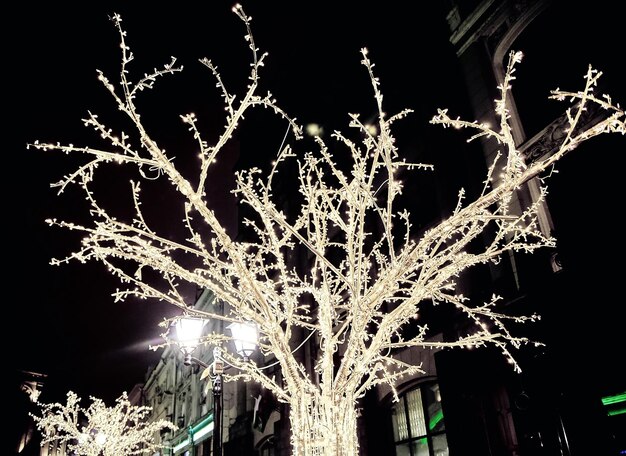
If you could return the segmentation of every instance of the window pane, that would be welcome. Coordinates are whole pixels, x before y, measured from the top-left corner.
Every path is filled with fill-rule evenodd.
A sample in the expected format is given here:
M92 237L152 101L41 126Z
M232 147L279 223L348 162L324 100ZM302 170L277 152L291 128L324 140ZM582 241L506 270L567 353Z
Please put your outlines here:
M409 448L409 444L402 444L396 446L396 456L411 456L410 450Z
M260 453L261 456L274 456L274 448L270 446L267 446L262 449Z
M445 434L434 436L432 440L434 452L434 456L448 456L449 454L448 450L447 441Z
M435 383L422 388L423 397L427 408L429 420L428 421L428 429L430 433L440 432L445 430L442 408L441 407L441 398L438 384Z
M430 456L427 438L422 438L412 443L413 447L413 455L416 456Z
M421 391L420 389L416 389L406 394L406 398L408 407L408 414L410 429L410 433L411 437L420 437L426 435L426 426L423 409Z
M403 398L401 398L399 402L393 406L392 411L392 417L394 436L394 441L400 441L408 438L408 428L406 418L405 407Z

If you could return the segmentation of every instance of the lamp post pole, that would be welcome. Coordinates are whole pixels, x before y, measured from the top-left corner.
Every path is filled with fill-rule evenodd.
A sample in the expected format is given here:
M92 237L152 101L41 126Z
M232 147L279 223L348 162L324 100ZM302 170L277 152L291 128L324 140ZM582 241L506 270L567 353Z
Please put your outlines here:
M215 347L213 351L213 382L212 389L213 393L214 415L213 419L214 423L213 436L213 456L222 456L222 429L221 416L222 412L221 408L222 392L222 385L223 363L221 359L221 353L220 348Z
M221 356L221 348L215 347L213 351L213 364L209 365L200 359L194 357L189 353L185 353L184 365L191 365L196 364L203 368L210 368L212 372L211 374L213 398L213 425L212 456L222 456L222 425L221 421L222 413L221 407L223 375L224 365Z

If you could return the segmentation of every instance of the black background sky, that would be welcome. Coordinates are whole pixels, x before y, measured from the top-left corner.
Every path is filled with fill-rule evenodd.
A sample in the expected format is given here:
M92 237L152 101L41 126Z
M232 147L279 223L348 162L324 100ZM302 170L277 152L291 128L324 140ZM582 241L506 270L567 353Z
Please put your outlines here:
M114 303L110 295L118 285L99 264L48 266L49 258L62 257L78 245L79 236L44 225L47 217L82 221L85 208L81 194L75 188L58 197L49 187L78 162L63 155L24 150L26 143L35 139L88 144L98 139L79 122L89 108L114 123L120 117L95 77L98 68L116 82L119 74L119 50L117 33L108 18L113 12L121 13L136 60L131 69L140 74L168 62L171 55L186 67L183 74L160 82L157 90L142 97L146 104L144 116L154 123L157 138L170 150L176 150L179 139L187 137L177 115L192 111L205 116L205 128L211 133L223 125L220 106L211 76L196 60L207 56L217 63L231 87L244 87L249 57L242 24L231 11L232 2L209 2L200 7L189 1L165 8L140 7L133 1L114 6L64 6L24 7L13 19L19 23L18 32L8 38L12 63L10 100L13 117L11 132L11 190L6 194L12 221L9 225L11 304L7 306L17 331L11 342L15 366L49 375L45 394L50 398L71 389L85 396L94 395L111 399L141 381L147 368L160 354L147 351L148 343L158 342L158 321L176 311L155 303L138 302ZM414 17L401 7L367 8L357 3L340 9L324 2L295 6L293 1L267 4L256 2L244 6L253 19L253 28L258 46L269 53L263 83L299 121L323 123L326 129L346 127L348 112L371 112L374 106L366 72L360 64L360 48L367 45L384 84L391 111L412 106L418 113L408 125L426 124L437 103L448 105L465 90L457 83L441 96L426 85L435 84L444 89L443 81L460 78L458 74L449 75L445 69L455 66L452 48L446 40L445 13L439 6L424 7L423 16ZM274 155L285 132L282 124L278 130L264 133ZM245 157L248 163L266 163L263 157ZM423 91L414 85L418 81L425 86ZM192 302L194 289L186 292ZM260 146L254 153L263 156Z
M175 311L154 303L138 302L114 303L110 295L117 285L98 264L49 267L49 258L64 256L78 245L78 236L45 226L44 221L48 216L82 221L84 205L77 190L57 198L48 185L70 170L75 161L62 155L25 150L25 144L36 139L88 145L94 135L82 127L80 120L89 108L103 114L114 125L118 115L96 77L96 67L117 81L119 64L118 38L108 16L116 11L122 14L136 62L131 69L141 74L167 62L174 55L185 67L184 74L160 81L155 92L145 94L147 115L168 150L175 150L184 130L177 115L191 111L205 116L208 132L222 125L213 79L196 59L209 56L236 88L244 86L248 60L241 22L230 12L231 2L178 2L165 8L147 6L132 2L103 6L90 2L78 7L23 5L4 21L11 21L15 32L4 31L4 44L9 53L5 65L5 96L8 101L5 136L11 140L4 151L5 239L5 296L7 343L12 367L47 373L49 399L70 389L82 394L112 399L142 380L146 369L160 354L146 350L149 343L158 342L158 321ZM415 134L405 147L418 152L429 145L463 144L459 139L441 139L448 134L426 124L436 107L451 107L461 113L467 96L448 36L443 1L421 6L421 12L408 11L405 2L386 2L370 7L361 2L348 2L339 8L331 2L253 2L244 6L253 19L253 28L258 46L269 53L263 85L302 123L321 122L327 129L347 125L347 112L371 112L373 105L367 77L360 63L359 48L367 46L376 65L390 113L409 106L417 111L401 132ZM596 54L603 63L619 49L620 21L602 10L609 2L595 2L592 14L583 10L568 13L574 20L571 36L555 44L574 60L578 78ZM552 69L535 60L534 68L541 68L541 74L524 73L526 90L536 88L543 95L557 84L548 79ZM568 40L587 36L604 37L612 42L604 49L569 46ZM279 145L285 130L270 131L260 143ZM609 74L613 87L625 79ZM550 45L549 41L526 43L528 47ZM594 20L581 28L585 15ZM608 180L616 176L609 171L604 177ZM547 41L550 34L536 34Z

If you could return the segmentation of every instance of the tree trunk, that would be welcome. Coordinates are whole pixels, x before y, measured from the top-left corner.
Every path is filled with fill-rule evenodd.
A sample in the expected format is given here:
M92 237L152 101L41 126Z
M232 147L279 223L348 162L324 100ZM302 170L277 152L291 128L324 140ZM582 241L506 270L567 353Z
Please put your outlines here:
M357 420L356 403L353 398L345 397L320 396L305 393L301 395L299 400L291 404L290 415L292 456L358 456Z

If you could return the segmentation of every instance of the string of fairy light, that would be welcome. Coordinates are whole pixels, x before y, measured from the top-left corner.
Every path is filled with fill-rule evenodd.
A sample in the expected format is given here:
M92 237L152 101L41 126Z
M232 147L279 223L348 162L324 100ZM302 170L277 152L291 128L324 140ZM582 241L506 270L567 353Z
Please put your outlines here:
M246 26L245 38L252 55L248 86L241 95L231 92L210 59L201 60L216 80L225 106L226 122L215 145L205 140L193 113L180 116L199 146L197 176L188 181L176 167L176 160L156 144L134 103L141 93L153 89L159 78L183 71L174 61L133 83L130 68L133 59L119 15L112 17L121 39L122 69L119 83L114 83L102 73L98 76L135 132L117 132L92 113L83 122L111 144L110 150L70 145L36 142L36 149L84 154L89 161L57 183L61 190L74 183L84 190L93 215L90 226L52 219L50 224L83 232L81 248L53 265L71 261L100 261L127 286L114 294L116 299L138 298L163 300L181 308L186 315L229 322L248 321L258 326L260 352L273 356L280 367L280 381L250 360L243 361L225 350L229 335L208 333L203 342L224 347L223 358L239 370L225 378L257 381L289 405L294 455L358 454L356 401L370 388L385 383L396 394L396 383L423 370L400 359L398 353L407 348L434 349L496 345L516 370L520 370L511 351L532 342L511 332L514 325L538 320L538 315L507 315L496 308L502 297L495 295L485 303L475 303L456 290L458 277L471 267L498 261L509 252L532 253L540 248L555 246L555 239L542 231L537 218L547 193L541 175L577 145L602 133L625 133L624 111L608 97L593 94L601 73L589 68L582 92L554 91L552 97L571 101L564 139L556 152L527 166L513 138L508 97L522 53L511 53L495 111L501 121L496 127L452 117L441 109L431 123L474 131L470 140L484 138L496 141L501 149L489 167L482 193L472 202L461 189L456 207L446 219L424 233L414 228L410 212L396 203L403 190L398 170L429 172L429 164L409 163L402 159L392 133L393 124L411 113L408 109L394 115L385 114L379 80L365 48L361 51L363 64L370 78L378 114L376 129L350 114L351 135L335 132L330 142L316 136L317 150L298 154L291 142L280 150L267 176L254 168L236 174L236 195L255 215L242 221L252 235L244 240L233 239L206 202L206 177L251 107L266 107L288 123L295 139L302 135L296 120L285 112L270 93L258 95L258 82L267 55L259 51L253 38L249 18L238 4L233 10ZM143 212L140 182L130 184L136 216L130 221L120 220L101 206L91 188L99 166L111 163L137 166L168 182L184 203L187 238L179 242L158 234ZM466 320L468 330L453 340L434 340L426 322L418 318L421 306L453 306ZM296 182L302 203L296 213L286 213L274 197L274 184L286 161L297 161ZM224 314L194 309L178 291L183 281L208 289L226 304ZM296 356L292 348L299 344L303 330L318 347L313 376ZM531 179L540 179L540 192L530 204L518 211L513 203L517 190ZM590 103L602 107L606 115L592 126L581 125L580 117ZM295 267L294 259L302 249L307 251L310 266L303 272ZM155 270L163 280L158 286L143 279L142 270ZM334 158L337 150L350 153L351 165L341 168ZM480 251L467 247L488 230L491 234ZM414 328L413 337L404 337L407 326Z

